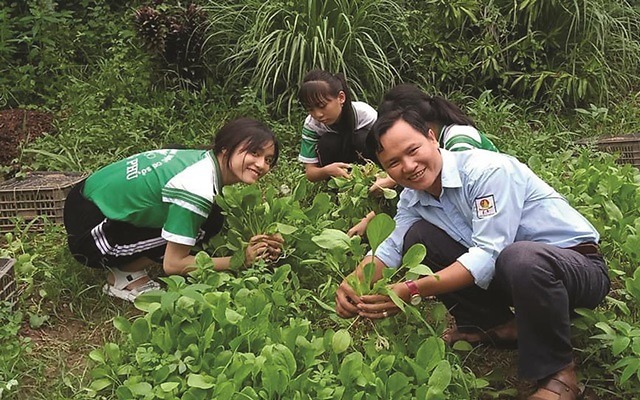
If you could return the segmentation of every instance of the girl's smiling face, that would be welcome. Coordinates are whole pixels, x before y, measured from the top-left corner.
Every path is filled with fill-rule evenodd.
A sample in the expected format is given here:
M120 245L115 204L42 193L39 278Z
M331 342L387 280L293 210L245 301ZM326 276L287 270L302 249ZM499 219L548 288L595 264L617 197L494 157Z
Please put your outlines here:
M256 182L270 170L275 156L275 146L272 141L262 147L252 151L247 150L247 143L244 143L237 147L233 154L227 156L226 149L223 153L223 159L226 159L226 173L223 172L223 179L227 185L242 182L248 184L252 184Z

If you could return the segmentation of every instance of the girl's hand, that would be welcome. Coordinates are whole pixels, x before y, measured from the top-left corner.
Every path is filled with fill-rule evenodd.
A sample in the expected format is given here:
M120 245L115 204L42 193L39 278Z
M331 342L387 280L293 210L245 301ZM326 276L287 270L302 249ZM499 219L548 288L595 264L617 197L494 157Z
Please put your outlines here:
M388 176L384 177L378 177L374 183L373 183L369 189L369 193L375 197L379 197L384 194L383 189L392 189L396 186L396 182Z
M277 261L281 257L284 242L284 238L278 233L270 235L260 235L264 236L263 241L268 244L268 253L269 251L268 261L273 262Z
M347 163L340 162L336 162L322 167L325 171L330 177L336 177L349 178L350 176L349 172L351 165Z
M278 259L282 252L282 247L284 240L280 234L269 235L262 234L251 237L245 255L245 265L250 265L261 259L267 262L272 262Z
M267 243L260 241L250 241L246 249L245 254L245 266L249 266L253 264L257 261L261 259L266 260L269 255L269 247Z
M375 215L376 215L375 212L371 211L362 219L358 223L348 230L347 235L350 237L357 235L363 237L366 232L366 228L368 224Z

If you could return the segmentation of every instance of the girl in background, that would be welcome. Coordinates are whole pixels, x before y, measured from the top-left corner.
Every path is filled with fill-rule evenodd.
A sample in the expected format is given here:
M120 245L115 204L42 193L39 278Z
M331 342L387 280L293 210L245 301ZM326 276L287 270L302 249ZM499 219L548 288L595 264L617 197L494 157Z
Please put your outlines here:
M309 113L304 122L300 152L298 158L305 165L305 173L308 180L314 182L336 177L349 177L350 163L364 163L368 160L375 160L375 155L367 149L366 138L377 117L376 111L369 105L363 102L352 101L351 94L343 74L332 74L323 70L312 70L305 75L298 93L298 100Z
M468 116L455 104L439 96L429 96L413 84L402 84L396 86L386 93L378 110L380 115L399 110L415 109L427 121L427 125L434 133L439 143L440 147L450 151L460 151L474 149L482 149L497 152L498 150L495 146L484 134L477 130L472 119Z

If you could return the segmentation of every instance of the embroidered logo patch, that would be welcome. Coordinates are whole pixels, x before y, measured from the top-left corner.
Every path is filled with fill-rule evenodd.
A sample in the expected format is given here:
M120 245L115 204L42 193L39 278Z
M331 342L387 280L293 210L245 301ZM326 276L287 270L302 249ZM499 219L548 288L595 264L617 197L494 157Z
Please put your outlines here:
M495 203L493 195L483 197L475 199L476 210L478 218L487 217L496 214L496 210Z

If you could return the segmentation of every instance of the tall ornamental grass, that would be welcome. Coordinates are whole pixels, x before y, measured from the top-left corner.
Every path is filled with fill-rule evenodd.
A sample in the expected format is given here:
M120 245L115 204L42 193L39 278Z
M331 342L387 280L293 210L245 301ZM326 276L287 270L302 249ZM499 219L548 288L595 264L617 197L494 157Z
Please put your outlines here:
M215 5L215 17L220 28L209 43L219 43L225 29L227 38L236 38L237 42L228 56L222 62L228 66L228 83L243 83L255 88L265 100L273 100L277 109L290 111L295 98L294 94L304 74L311 69L319 68L334 72L342 72L347 76L355 93L370 93L377 97L398 80L399 46L395 39L393 23L403 19L403 9L394 0L308 0L301 2L271 1L255 4L250 2L241 7L230 5Z

